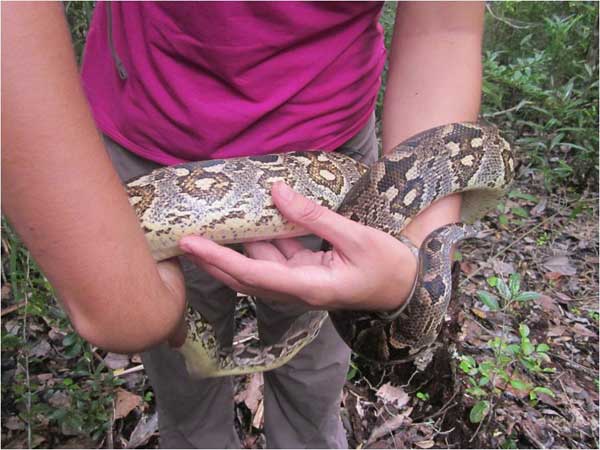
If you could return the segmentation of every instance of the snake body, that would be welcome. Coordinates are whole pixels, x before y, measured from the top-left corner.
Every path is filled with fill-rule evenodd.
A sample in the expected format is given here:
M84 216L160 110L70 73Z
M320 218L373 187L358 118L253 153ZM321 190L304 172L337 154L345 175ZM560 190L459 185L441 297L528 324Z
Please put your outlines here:
M144 231L154 258L160 260L181 254L176 242L184 236L198 234L224 244L302 235L304 231L284 220L271 201L270 188L275 181L284 181L301 194L357 222L379 229L399 238L404 227L431 203L452 193L462 192L461 221L467 224L483 216L502 196L513 176L514 164L510 146L493 126L475 123L460 123L433 128L405 141L370 167L338 153L302 152L197 162L162 168L127 182L126 189ZM441 326L451 293L450 252L456 242L475 233L469 225L457 224L439 228L425 240L419 252L419 271L413 297L399 316L392 319L373 311L311 311L299 317L276 345L253 348L241 344L222 349L215 337L210 324L196 310L188 310L188 336L181 350L190 374L203 377L232 375L272 369L283 365L315 337L328 313L342 338L357 353L377 361L391 363L417 357L434 342Z

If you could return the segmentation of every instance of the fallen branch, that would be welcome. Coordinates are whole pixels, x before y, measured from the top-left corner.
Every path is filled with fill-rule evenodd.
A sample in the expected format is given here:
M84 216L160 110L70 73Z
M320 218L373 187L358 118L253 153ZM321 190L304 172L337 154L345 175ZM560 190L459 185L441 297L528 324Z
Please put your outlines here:
M27 304L27 301L22 301L18 303L17 304L6 307L1 310L0 317L4 317L6 315L19 309Z

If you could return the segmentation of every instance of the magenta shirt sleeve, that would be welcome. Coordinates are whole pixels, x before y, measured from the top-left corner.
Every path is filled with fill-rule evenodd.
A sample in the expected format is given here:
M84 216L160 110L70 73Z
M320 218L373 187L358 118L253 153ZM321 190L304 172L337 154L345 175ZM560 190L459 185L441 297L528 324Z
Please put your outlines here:
M140 156L162 164L174 164L187 161L314 149L331 151L350 138L364 126L374 108L385 58L382 28L378 22L382 2L114 2L109 9L104 2L98 2L88 35L82 68L83 84L99 128L116 141ZM128 73L125 79L120 78L109 43L109 28L112 35L114 50ZM111 27L107 22L108 11L112 18Z

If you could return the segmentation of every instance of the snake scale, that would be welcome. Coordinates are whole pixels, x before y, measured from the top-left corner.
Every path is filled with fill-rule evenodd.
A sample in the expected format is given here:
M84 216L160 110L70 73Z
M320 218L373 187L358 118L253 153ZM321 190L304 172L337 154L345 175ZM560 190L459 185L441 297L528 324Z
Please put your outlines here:
M435 201L452 193L462 192L461 223L444 226L429 235L418 250L419 268L413 295L401 313L392 316L372 311L310 311L300 316L275 345L254 347L236 343L231 348L221 348L210 324L195 310L188 308L188 336L180 351L184 356L188 371L192 376L209 377L232 375L273 369L286 363L302 348L313 340L328 314L342 338L355 352L375 361L390 363L417 358L434 343L441 327L451 294L451 249L458 240L474 236L474 229L468 224L483 216L503 195L514 174L514 162L510 146L493 126L480 123L456 123L433 128L408 139L370 167L341 154L326 152L299 152L196 162L161 168L126 182L126 189L155 259L159 261L182 254L177 243L182 236L199 234L222 244L228 244L301 235L303 231L282 218L271 200L270 189L275 181L284 181L298 192L354 221L382 230L400 239L403 228L421 211Z

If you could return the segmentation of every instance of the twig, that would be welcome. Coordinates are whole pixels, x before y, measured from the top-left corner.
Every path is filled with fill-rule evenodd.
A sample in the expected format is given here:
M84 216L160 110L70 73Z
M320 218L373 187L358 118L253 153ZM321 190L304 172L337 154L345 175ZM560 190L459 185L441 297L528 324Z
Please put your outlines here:
M457 394L458 392L456 389L455 391L448 401L437 411L428 416L426 416L422 418L414 418L415 422L419 421L420 422L425 422L432 419L437 417L444 413L448 410L453 407L458 403L454 402L451 405L451 403Z
M25 358L25 372L27 392L27 400L26 404L27 416L27 434L28 448L32 448L32 437L31 414L31 396L32 398L31 389L29 367L29 350L28 346L25 346L24 356ZM23 315L23 342L26 343L27 339L28 319L27 308L26 308ZM29 253L27 253L26 267L27 267L26 279L29 280ZM24 302L27 306L29 297L28 295L24 295Z
M548 353L553 357L555 357L564 361L568 367L572 367L571 368L576 370L580 370L593 377L594 379L597 375L597 372L590 368L574 361L572 361L558 354L554 353Z
M492 113L489 113L483 114L483 117L489 118L498 116L514 111L521 109L522 107L534 103L527 100L523 100L516 105L510 108Z
M486 2L485 6L489 14L494 18L507 25L512 28L519 29L528 29L536 26L536 24L531 23L523 25L518 25L515 23L505 18L497 16L493 11L489 4Z
M17 304L6 307L1 310L0 317L3 317L8 314L12 312L21 308L22 307L27 305L27 301L22 301L18 303Z
M142 371L144 370L144 366L143 364L131 368L126 370L120 371L117 370L113 371L113 376L117 377L126 375L132 373Z
M258 339L258 335L255 333L250 335L239 339L235 341L233 341L233 345L236 345L244 343L248 341Z
M556 217L560 213L556 212L550 216L527 231L508 245L496 253L489 261L492 261L507 251L522 240L527 236L535 231ZM462 281L460 282L460 286L464 285L468 282L476 275L484 269L490 266L492 262L489 262L475 270L470 274Z
M113 428L115 420L116 412L116 405L113 397L112 402L112 409L110 421L110 425L107 430L106 441L106 448L109 449L114 449L114 445Z

